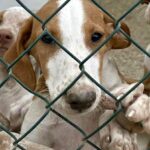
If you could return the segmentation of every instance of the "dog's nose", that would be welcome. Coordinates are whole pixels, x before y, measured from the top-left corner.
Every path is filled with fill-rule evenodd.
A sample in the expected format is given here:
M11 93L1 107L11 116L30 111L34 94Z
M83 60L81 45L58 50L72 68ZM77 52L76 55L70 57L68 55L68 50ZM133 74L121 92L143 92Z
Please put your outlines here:
M13 35L10 31L6 30L0 30L0 43L3 44L11 43L13 40Z
M95 101L96 99L96 92L90 88L81 88L83 89L79 89L79 91L74 92L70 93L67 95L67 99L66 100L69 105L70 103L71 108L78 111L82 111L89 108Z

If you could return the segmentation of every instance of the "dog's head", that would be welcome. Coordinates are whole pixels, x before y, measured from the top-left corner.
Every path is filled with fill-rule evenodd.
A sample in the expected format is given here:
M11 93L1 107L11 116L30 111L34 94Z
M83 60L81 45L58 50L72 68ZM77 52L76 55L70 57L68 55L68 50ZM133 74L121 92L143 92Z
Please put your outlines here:
M75 0L71 0L53 19L46 24L47 29L64 47L80 61L83 61L94 49L98 47L103 40L114 30L114 22L100 11L92 2L88 1ZM51 99L53 99L61 93L80 73L79 63L71 57L55 43L53 39L46 33L42 38L31 51L30 54L34 56L38 63L39 67L40 67L45 79L47 87L48 87ZM71 113L88 112L94 110L97 106L100 100L101 90L89 79L83 74L80 78L60 99L55 105L64 110ZM37 37L41 35L42 31L41 25L36 19L30 18L24 25L21 30L18 37L17 41L5 56L6 60L10 63L24 51L30 44L34 42ZM127 48L131 43L118 32L114 37L93 56L88 60L84 63L84 68L96 81L100 83L100 53L107 50L114 49ZM32 89L36 88L35 87L35 75L28 55L25 55L13 68L14 72L18 78L26 84ZM62 5L65 0L51 0L36 14L43 20L44 20L55 11L58 7ZM122 29L129 34L129 30L126 24L122 23Z
M8 9L0 12L0 56L2 57L7 50L12 44L16 39L17 37L18 32L24 20L28 18L29 16L29 15L23 8L19 7L12 7Z

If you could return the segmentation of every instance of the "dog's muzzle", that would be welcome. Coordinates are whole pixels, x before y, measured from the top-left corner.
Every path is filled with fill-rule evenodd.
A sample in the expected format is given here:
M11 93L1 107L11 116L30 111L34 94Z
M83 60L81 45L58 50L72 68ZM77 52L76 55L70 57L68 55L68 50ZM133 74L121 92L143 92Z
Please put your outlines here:
M72 91L71 89L71 92L69 91L66 96L66 101L70 106L73 110L75 110L79 112L81 112L91 107L94 102L95 102L96 98L96 93L94 89L90 87L84 86L86 87L78 88L78 90Z

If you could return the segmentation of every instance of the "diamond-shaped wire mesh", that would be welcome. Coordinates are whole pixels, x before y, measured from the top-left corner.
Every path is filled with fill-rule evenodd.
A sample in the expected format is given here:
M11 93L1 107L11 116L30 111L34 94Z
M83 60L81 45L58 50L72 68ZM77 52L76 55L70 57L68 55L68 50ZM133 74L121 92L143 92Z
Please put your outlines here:
M81 61L75 56L59 42L56 38L52 36L50 32L47 30L46 25L51 19L70 2L70 0L66 0L57 10L44 21L42 20L33 12L21 1L19 0L15 0L27 11L41 24L41 28L43 29L43 33L38 37L35 40L28 48L24 50L20 56L14 61L10 64L6 64L0 57L0 63L4 64L7 69L9 73L5 78L0 84L0 88L1 87L11 78L12 78L27 90L45 102L45 112L29 130L18 139L5 127L1 125L0 124L0 129L5 131L8 134L14 139L14 148L17 147L23 150L25 149L18 143L23 139L35 129L44 119L49 113L50 112L52 112L61 118L67 123L69 124L79 132L83 135L83 143L86 142L91 145L94 149L101 150L101 148L94 144L90 139L93 136L98 132L99 132L112 120L123 110L121 107L118 107L117 111L105 122L98 128L93 131L92 133L88 134L84 131L78 126L72 122L67 118L52 108L53 104L57 102L61 96L62 96L84 75L90 80L97 85L100 89L106 93L115 100L116 100L118 104L135 89L142 83L147 79L150 77L150 72L148 73L136 84L126 93L121 97L118 99L104 87L100 84L85 70L84 65L88 60L92 57L109 41L110 41L113 36L118 32L122 33L125 37L131 41L136 47L146 55L150 58L150 54L146 52L144 48L136 42L133 38L128 35L122 30L120 26L120 22L137 7L141 4L142 0L140 0L132 5L120 18L116 20L110 13L94 0L91 0L91 3L96 6L105 13L111 18L115 21L115 28L113 32L95 49L94 49L90 55L86 57L83 61ZM32 90L27 87L26 85L16 78L14 74L12 73L12 69L19 60L28 53L33 50L32 49L41 39L45 33L49 34L54 41L60 48L79 64L80 71L81 71L79 75L58 95L54 99L50 101L46 98ZM77 148L77 150L83 149L82 148L84 147L84 143Z

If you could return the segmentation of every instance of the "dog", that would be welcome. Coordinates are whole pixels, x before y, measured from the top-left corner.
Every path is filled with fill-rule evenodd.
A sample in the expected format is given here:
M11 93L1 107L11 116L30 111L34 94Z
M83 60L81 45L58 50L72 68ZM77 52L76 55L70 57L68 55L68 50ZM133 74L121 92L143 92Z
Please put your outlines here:
M1 102L0 109L0 113L2 113L3 120L7 120L8 124L4 123L1 119L1 123L4 124L12 130L15 131L19 130L21 124L25 113L29 105L32 98L32 94L31 94L21 87L15 80L11 79L9 81L5 83L5 85L1 87L0 92L0 104ZM19 30L21 27L24 21L30 17L30 14L21 7L12 7L0 12L0 57L2 58L3 56L6 52L16 40ZM0 67L0 82L2 82L8 74L4 65L1 62ZM10 126L7 125L10 124Z
M24 20L28 18L30 16L23 8L19 7L12 7L10 8L9 8L3 11L0 11L0 57L2 57L7 50L12 44L16 39L17 37L17 35L22 24Z
M85 133L89 134L97 128L102 122L100 121L105 110L100 105L103 93L101 89L96 86L89 78L85 71L89 73L98 83L100 83L112 92L113 92L116 87L118 92L113 93L118 97L123 94L134 85L124 85L115 66L109 59L108 51L112 49L122 49L128 47L131 43L120 33L115 34L109 42L104 46L96 54L83 64L79 65L92 51L94 49L114 31L114 22L102 12L90 1L76 0L72 0L50 21L46 25L47 30L75 56L74 59L67 54L68 51L65 51L58 47L55 40L50 35L46 33L43 34L41 39L34 48L17 63L13 68L13 73L24 83L31 89L35 90L50 101L55 99L76 77L80 77L69 90L65 91L65 94L51 107L80 127ZM83 141L84 136L74 128L56 115L54 110L53 112L49 112L48 116L27 136L27 138L37 143L49 146L55 150L71 150L76 149L83 144L85 150L92 150L93 148L87 141ZM98 146L103 148L103 143L107 142L107 147L105 149L114 150L135 150L138 146L136 140L136 136L126 130L124 133L122 128L118 122L113 122L112 126L119 132L115 133L111 132L112 139L103 137L101 133L97 133L89 139ZM32 17L23 24L16 42L8 51L4 57L7 62L10 63L24 51L37 37L41 35L43 31L39 22ZM142 121L145 132L149 131L146 126L149 115L145 108L144 104L148 102L149 97L143 94L143 85L140 85L133 93L124 100L122 105L126 108L125 114L126 118L132 122ZM44 102L40 98L35 97L24 119L21 131L22 134L26 132L46 111ZM63 0L50 0L36 13L43 21L56 10L60 6L66 1ZM35 58L40 68L42 73L36 86L36 76L29 58L29 54ZM121 27L129 36L130 34L129 29L126 24L121 23ZM147 115L140 117L138 115L143 112ZM137 105L142 102L143 105Z

